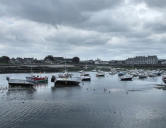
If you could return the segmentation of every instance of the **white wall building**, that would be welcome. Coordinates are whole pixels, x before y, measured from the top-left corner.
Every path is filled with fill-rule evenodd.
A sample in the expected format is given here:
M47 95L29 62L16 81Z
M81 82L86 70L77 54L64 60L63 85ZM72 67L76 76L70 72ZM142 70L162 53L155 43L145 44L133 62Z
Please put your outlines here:
M137 56L133 58L128 58L125 62L126 64L133 65L138 65L151 64L158 64L158 60L157 56L146 56L148 57L144 56Z

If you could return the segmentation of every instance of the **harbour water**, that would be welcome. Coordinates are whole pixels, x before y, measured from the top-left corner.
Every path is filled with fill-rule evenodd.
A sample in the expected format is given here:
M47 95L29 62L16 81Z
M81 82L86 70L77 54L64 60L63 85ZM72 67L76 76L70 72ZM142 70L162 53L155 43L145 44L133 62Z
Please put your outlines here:
M12 78L25 78L28 74L0 74L0 128L59 128L127 128L165 128L166 124L166 90L154 88L157 85L162 83L161 77L149 78L142 80L135 78L131 81L120 81L117 75L109 75L107 72L105 77L97 78L94 72L90 72L92 80L89 82L80 83L80 87L62 88L55 88L53 83L50 82L51 76L56 74L51 73L46 74L49 78L49 83L45 85L38 85L33 88L26 89L20 88L18 89L8 88L8 84L5 78L8 76ZM79 73L74 73L75 77L79 75Z

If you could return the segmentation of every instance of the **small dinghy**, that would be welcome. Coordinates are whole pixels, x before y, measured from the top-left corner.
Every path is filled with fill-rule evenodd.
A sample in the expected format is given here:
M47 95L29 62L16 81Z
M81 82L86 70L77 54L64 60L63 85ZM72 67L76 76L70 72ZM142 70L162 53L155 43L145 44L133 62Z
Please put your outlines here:
M83 71L80 76L82 81L91 81L91 79L90 74Z

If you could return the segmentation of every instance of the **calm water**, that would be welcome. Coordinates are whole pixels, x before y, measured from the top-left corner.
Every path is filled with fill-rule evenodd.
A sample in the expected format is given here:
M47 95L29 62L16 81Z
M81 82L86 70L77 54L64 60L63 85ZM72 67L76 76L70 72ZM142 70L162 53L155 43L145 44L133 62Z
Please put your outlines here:
M13 78L26 78L24 77L30 74L1 74L0 77L0 121L0 128L56 128L54 127L61 128L128 128L165 128L166 124L166 91L164 90L154 88L155 84L159 84L162 82L160 77L154 78L149 78L145 80L141 80L135 79L133 81L125 82L119 81L117 75L112 76L107 73L106 77L102 78L96 78L95 73L91 73L92 81L90 82L85 82L80 84L80 87L64 88L55 88L53 83L48 82L48 85L44 85L38 86L33 89L7 89L8 85L6 80L6 76ZM50 79L53 74L46 74ZM104 92L104 88L108 89ZM77 72L75 75L79 75Z

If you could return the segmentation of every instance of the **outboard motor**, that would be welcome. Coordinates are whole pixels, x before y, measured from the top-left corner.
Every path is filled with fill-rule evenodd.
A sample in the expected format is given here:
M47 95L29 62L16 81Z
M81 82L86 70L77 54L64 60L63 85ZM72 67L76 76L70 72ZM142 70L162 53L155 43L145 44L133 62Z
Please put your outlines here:
M55 82L56 78L54 75L51 77L51 82Z
M6 80L9 81L11 79L8 77L6 77Z

